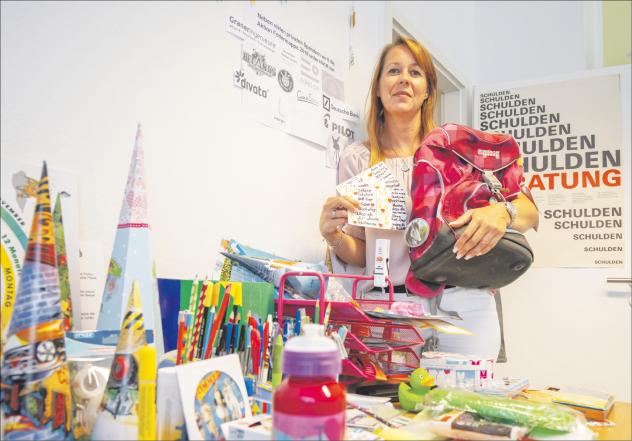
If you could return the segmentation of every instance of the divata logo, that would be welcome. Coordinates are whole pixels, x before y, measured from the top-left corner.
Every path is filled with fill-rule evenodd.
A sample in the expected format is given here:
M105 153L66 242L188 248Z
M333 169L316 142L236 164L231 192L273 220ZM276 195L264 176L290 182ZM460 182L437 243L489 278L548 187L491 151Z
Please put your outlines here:
M276 76L276 68L265 61L265 55L258 53L255 49L250 53L243 52L242 55L243 60L259 75L266 75L272 77Z
M240 70L241 71L235 71L234 78L235 84L245 90L262 97L267 99L268 90L262 88L258 85L254 85L246 79L244 72Z

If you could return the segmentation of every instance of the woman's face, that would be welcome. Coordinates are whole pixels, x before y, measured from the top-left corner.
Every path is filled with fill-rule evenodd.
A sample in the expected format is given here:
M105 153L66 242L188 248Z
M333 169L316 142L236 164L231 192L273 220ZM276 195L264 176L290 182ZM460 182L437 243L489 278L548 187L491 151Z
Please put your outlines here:
M387 53L379 82L378 93L384 107L384 112L395 116L419 112L424 101L428 96L427 80L424 73L411 52L406 46L399 45L390 49Z

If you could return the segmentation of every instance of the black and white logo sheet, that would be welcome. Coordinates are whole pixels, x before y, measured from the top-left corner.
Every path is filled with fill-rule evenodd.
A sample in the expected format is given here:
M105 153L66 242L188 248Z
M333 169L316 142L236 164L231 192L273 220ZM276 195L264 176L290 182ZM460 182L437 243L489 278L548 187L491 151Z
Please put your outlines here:
M345 85L342 77L348 67L343 63L338 63L333 56L302 37L300 33L275 18L264 15L255 7L244 8L243 17L228 15L226 21L226 31L242 40L239 65L232 72L232 85L240 89L244 114L267 126L276 128L326 148L325 163L327 167L336 168L342 149L357 138L360 120L359 110L345 103Z
M525 184L531 191L540 211L540 225L537 233L529 232L528 237L535 251L534 265L541 267L571 267L590 268L605 267L622 268L631 251L625 249L624 233L626 229L624 223L625 203L623 183L630 176L623 176L622 158L631 147L623 145L620 80L619 74L600 75L519 86L476 89L475 94L474 125L485 131L511 133L519 144L523 157Z

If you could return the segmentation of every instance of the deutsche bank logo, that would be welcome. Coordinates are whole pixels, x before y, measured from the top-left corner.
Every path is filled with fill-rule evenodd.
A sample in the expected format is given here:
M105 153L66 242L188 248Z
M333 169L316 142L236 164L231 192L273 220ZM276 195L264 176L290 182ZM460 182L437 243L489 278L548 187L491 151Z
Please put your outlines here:
M323 108L329 112L330 110L330 97L323 95Z

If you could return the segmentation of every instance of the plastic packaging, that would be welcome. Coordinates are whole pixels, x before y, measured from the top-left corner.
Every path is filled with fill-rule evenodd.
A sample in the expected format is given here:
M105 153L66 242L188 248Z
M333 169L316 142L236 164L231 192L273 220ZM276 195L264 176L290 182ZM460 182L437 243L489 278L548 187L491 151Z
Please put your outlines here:
M273 399L273 439L344 439L345 431L345 391L343 386L338 383L337 378L341 370L341 359L336 345L331 339L324 337L323 325L304 325L304 335L289 339L283 354L283 373L287 376L274 392Z
M393 302L390 307L389 310L394 313L402 315L423 317L426 313L423 305L419 303L409 302Z
M527 427L487 421L474 413L452 410L445 414L437 416L426 423L426 428L437 435L444 437L465 440L475 440L479 441L488 440L515 440L522 439L528 431Z
M100 404L106 385L109 374L112 358L111 356L92 356L90 357L77 357L68 359L72 397L73 439L81 441L90 439L93 427L97 417L98 408Z
M515 400L499 397L490 396L462 390L450 389L434 389L426 394L424 401L424 406L433 408L436 410L457 409L475 413L484 418L494 421L502 421L532 428L538 427L565 432L573 431L583 418L580 414L561 406L543 403L534 403L522 400Z

